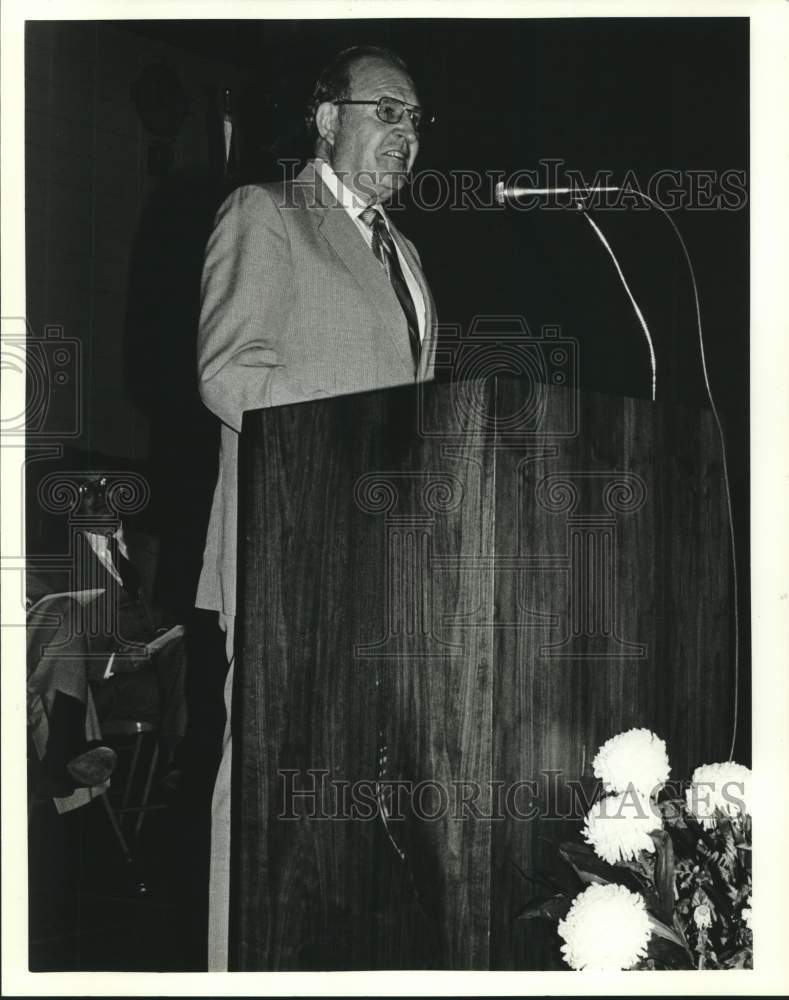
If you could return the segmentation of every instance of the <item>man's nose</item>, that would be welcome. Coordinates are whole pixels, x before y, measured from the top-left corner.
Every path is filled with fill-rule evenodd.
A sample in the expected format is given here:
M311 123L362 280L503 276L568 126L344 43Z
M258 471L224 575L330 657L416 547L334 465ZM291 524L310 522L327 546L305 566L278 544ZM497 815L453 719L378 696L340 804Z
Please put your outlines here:
M410 142L418 141L418 135L409 115L405 112L399 123L395 127L395 133L404 137Z

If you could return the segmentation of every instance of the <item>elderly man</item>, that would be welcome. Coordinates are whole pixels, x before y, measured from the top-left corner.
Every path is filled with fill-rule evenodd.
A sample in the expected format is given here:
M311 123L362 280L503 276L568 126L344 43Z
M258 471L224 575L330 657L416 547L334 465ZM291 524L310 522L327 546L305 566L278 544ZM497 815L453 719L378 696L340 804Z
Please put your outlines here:
M307 119L315 137L315 156L293 182L279 185L250 185L237 190L222 206L206 250L198 350L199 387L205 404L222 420L220 464L196 604L217 611L227 636L229 669L226 695L228 715L223 756L214 793L209 914L209 969L226 968L229 870L230 718L235 601L237 521L237 451L243 411L404 384L432 377L436 321L434 305L414 246L394 227L383 207L405 183L419 149L419 130L424 121L415 86L402 59L385 49L359 46L340 53L323 72L314 89Z

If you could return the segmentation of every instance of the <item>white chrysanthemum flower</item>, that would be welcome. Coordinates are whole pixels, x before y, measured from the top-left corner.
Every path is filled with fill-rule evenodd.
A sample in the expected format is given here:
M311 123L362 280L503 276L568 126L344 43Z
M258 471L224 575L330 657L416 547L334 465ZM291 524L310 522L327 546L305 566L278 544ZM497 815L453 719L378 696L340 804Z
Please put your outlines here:
M655 845L649 833L662 827L661 816L648 795L643 795L633 792L604 797L595 804L586 816L583 831L584 838L593 848L596 854L610 864L632 860L642 851L655 852Z
M574 970L609 971L630 969L647 954L647 947L651 933L649 919L643 898L620 885L594 883L575 899L565 919L559 922L558 933L565 942L561 949L565 960Z
M593 762L594 775L602 780L606 791L613 792L623 792L631 788L645 795L657 792L668 779L670 769L665 742L647 728L634 728L611 738L601 746Z
M691 786L686 792L686 800L689 811L708 828L715 825L717 815L725 815L733 818L748 813L751 773L749 768L735 763L725 762L698 766L693 773Z

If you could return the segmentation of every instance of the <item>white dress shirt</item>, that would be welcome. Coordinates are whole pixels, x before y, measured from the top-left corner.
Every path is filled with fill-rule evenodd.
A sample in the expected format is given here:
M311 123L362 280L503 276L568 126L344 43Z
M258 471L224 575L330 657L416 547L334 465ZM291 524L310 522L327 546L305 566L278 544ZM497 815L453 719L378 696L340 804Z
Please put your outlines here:
M109 541L106 535L86 531L85 535L93 551L106 570L122 585L123 581L118 570L113 561L109 546ZM118 542L118 547L121 554L128 560L128 551L123 534L123 529L121 525L114 534ZM105 680L113 676L113 664L116 652L112 652L103 676Z
M106 570L122 585L123 581L119 572L112 559L107 535L86 531L85 535L93 551ZM113 537L117 538L119 551L125 558L129 559L128 551L121 526L114 532Z
M331 192L346 211L362 234L372 253L372 228L361 219L361 214L368 206L362 201L347 187L343 183L327 161L317 158L315 162L318 173ZM426 311L424 299L417 281L393 238L392 242L395 247L403 274L414 305L418 322L420 340L424 340L426 321ZM391 230L388 218L381 205L375 205L376 209L381 215L390 234Z

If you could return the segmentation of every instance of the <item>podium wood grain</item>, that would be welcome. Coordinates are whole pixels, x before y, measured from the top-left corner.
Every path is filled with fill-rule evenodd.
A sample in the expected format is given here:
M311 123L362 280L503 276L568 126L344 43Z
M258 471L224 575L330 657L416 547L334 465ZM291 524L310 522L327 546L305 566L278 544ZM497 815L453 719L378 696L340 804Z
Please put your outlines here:
M246 414L242 439L240 485L240 607L234 711L234 783L231 956L236 969L549 968L558 962L552 929L514 919L533 891L515 871L553 867L556 843L577 828L572 801L592 788L591 760L600 742L629 726L650 726L666 739L675 777L728 754L732 700L728 553L717 442L710 415L532 385L508 379L492 379L460 388L446 384L374 392ZM611 655L612 639L583 633L561 647L574 621L579 559L615 621L621 656ZM645 493L636 510L614 513L599 506L622 501L605 494L604 482L623 475ZM418 795L392 797L386 825L375 807L375 782L402 782ZM577 488L576 507L561 511L561 483L569 477ZM529 433L513 433L513 414L538 413ZM409 580L418 581L416 606L408 600ZM601 575L610 563L610 594Z

